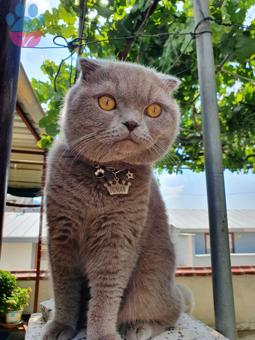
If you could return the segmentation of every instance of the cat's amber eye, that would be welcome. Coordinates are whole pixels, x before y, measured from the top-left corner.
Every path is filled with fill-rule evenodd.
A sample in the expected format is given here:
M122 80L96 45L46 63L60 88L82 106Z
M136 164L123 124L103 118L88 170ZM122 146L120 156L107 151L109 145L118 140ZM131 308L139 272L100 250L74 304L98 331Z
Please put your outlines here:
M116 108L116 102L114 98L110 96L106 95L104 95L98 98L98 103L100 107L101 108L106 111L110 111Z
M161 104L156 103L152 103L154 104L151 104L147 107L145 111L146 115L147 115L152 118L156 118L159 117L162 111L162 109L160 105Z

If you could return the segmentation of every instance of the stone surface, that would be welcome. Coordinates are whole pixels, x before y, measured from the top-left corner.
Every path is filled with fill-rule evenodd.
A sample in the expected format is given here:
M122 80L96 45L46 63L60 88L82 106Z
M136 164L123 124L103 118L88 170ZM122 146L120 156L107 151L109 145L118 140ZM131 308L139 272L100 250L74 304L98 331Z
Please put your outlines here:
M175 328L161 334L161 335L154 338L156 340L216 340L228 340L226 338L211 328L207 326L201 322L193 319L187 314L182 314L177 323ZM25 340L41 340L41 335L42 329L45 324L42 317L42 313L35 313L37 314L32 314L28 325L28 329L26 335ZM73 340L85 340L86 338L85 334L82 330Z
M37 340L41 339L41 337L42 329L45 324L44 320L43 322L42 314L40 313L36 313L32 314L29 320L25 338L27 340Z
M53 318L54 306L54 301L53 299L49 299L51 300L44 301L40 303L40 308L42 313L42 317L45 322L52 319Z

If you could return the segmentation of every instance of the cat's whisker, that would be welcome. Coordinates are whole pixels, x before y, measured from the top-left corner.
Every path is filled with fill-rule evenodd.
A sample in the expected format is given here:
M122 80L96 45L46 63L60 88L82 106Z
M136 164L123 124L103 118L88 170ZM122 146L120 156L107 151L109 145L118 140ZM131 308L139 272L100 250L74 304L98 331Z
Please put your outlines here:
M106 131L105 133L101 135L91 136L86 139L85 137L73 146L71 151L76 155L76 159L78 159L84 152L86 148L90 148L91 147L93 148L95 153L99 153L98 149L104 156L106 148L108 152L109 151L110 151L112 144L112 138L111 131ZM89 145L92 143L93 141L93 145Z
M103 129L101 130L100 130L84 135L81 137L71 142L69 146L72 148L73 147L76 145L77 145L82 142L93 138L96 137L100 136L100 134L104 135L109 133L112 132L107 130Z
M149 144L149 147L147 148L148 152L150 150L154 151L157 155L161 156L161 154L164 150L158 147L150 136L144 134L143 136L145 141Z
M99 141L108 137L111 137L112 133L112 129L110 130L106 130L102 131L104 133L101 133L101 131L98 131L96 133L92 133L88 135L86 135L71 143L70 148L74 149L76 149L74 148L82 143L87 142L91 140Z
M105 130L102 130L104 129L93 132L90 133L82 136L77 139L73 140L71 144L70 145L70 146L74 145L87 138L93 136L95 136Z

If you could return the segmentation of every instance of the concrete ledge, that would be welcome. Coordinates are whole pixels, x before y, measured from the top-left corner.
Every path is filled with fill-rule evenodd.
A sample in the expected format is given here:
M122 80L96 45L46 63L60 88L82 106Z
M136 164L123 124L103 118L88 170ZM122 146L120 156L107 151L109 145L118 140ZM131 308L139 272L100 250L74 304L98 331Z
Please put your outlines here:
M175 328L168 331L154 338L156 340L179 340L177 339L186 340L221 340L228 339L223 336L211 328L207 326L201 322L193 319L187 314L182 314L177 323ZM28 328L26 333L25 340L37 340L41 339L42 328L45 324L42 317L42 313L35 313L37 314L32 314L28 324ZM84 331L82 331L72 340L85 340L86 336Z

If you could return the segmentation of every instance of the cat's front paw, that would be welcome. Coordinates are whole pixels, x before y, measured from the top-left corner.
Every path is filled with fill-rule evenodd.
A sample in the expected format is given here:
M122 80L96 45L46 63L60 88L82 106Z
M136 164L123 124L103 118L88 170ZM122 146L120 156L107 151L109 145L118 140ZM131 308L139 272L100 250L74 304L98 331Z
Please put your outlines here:
M129 329L125 337L125 340L147 340L151 338L152 336L151 329L145 325L140 325L140 326L133 328Z
M42 336L42 340L67 340L71 339L75 336L77 332L71 327L60 323L53 320L47 323L44 328Z
M99 338L98 340L123 340L119 334L117 333L113 334L106 335L104 336Z

